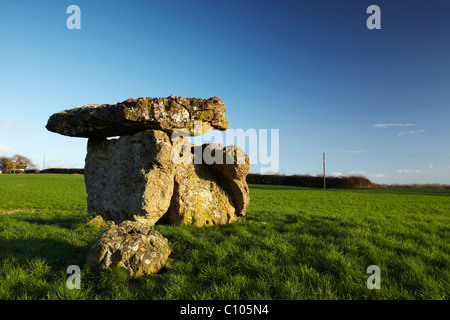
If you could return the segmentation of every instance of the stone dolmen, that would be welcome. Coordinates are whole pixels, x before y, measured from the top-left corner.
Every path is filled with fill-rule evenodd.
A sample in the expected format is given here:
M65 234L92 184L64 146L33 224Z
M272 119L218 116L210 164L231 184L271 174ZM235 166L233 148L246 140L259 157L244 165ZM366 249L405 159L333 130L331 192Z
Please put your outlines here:
M69 136L88 138L84 175L87 193L88 213L116 222L101 235L88 255L88 264L105 268L112 264L128 269L132 275L153 273L162 268L170 252L166 239L150 227L162 218L174 225L191 224L197 226L230 224L245 214L249 201L249 194L246 178L250 168L248 156L237 146L224 147L219 144L206 144L199 146L191 144L186 137L200 135L212 129L224 130L228 129L225 106L221 99L216 97L205 99L172 96L165 98L147 98L129 99L117 104L89 105L56 113L49 118L46 128L50 131ZM142 239L159 245L154 246L141 244Z

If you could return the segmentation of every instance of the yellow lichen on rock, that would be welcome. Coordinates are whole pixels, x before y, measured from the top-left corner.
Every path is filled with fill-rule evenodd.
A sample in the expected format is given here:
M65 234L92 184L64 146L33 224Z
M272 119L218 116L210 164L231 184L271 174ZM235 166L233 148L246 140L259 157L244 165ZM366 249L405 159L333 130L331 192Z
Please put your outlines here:
M195 164L191 161L188 163L181 163L177 167L174 179L174 190L171 204L167 213L171 224L192 224L196 226L215 225L223 225L235 221L237 218L235 214L235 205L231 196L220 185L217 180L205 164ZM190 157L194 157L191 153Z

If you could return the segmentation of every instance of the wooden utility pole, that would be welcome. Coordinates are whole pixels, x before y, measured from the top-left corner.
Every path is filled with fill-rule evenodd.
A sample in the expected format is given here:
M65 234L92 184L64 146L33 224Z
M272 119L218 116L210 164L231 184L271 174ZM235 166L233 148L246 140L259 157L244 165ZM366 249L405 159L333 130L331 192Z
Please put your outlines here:
M325 164L325 151L323 154L323 180L324 178L323 183L324 189L326 189L326 179Z

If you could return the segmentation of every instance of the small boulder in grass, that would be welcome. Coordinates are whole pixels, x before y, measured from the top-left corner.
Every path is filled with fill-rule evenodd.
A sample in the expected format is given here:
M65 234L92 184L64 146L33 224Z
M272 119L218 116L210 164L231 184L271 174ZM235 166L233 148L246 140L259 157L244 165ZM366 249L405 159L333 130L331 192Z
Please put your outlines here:
M101 215L98 215L94 217L94 218L87 222L87 224L94 225L100 228L104 228L108 227L108 224L106 223Z
M163 269L171 252L167 239L147 224L137 221L130 221L126 220L118 225L112 225L101 234L94 245L90 250L87 257L87 265L97 269L105 269L111 266L116 266L126 269L132 277L137 277L156 273Z

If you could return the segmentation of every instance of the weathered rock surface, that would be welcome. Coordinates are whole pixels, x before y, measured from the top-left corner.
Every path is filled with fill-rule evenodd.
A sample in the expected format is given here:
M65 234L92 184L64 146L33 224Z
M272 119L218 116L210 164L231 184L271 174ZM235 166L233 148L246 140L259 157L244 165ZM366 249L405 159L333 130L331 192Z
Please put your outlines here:
M224 189L233 195L235 204L236 214L241 216L245 215L245 212L250 200L248 186L246 181L246 177L250 169L249 157L242 149L234 145L225 147L219 144L206 144L202 146L203 155L211 155L213 162L209 164L209 168L223 185Z
M167 214L171 224L192 224L197 226L212 225L222 225L234 222L237 218L233 196L226 191L219 182L218 177L214 176L207 165L200 160L194 161L195 147L192 147L188 141L184 139L183 143L188 153L184 154L184 158L182 163L177 164L174 179L174 191L170 206Z
M130 99L114 105L90 105L53 114L45 127L50 131L69 136L89 138L84 171L87 195L88 213L97 216L89 222L103 228L112 224L97 240L87 255L87 265L101 269L113 266L125 268L133 277L156 273L163 268L171 252L167 239L150 227L163 217L172 224L217 225L232 223L245 214L249 201L249 192L246 180L250 167L248 156L237 146L224 147L218 144L192 145L184 136L202 134L212 129L224 130L228 128L225 106L220 98L201 99L172 96L165 98L146 98ZM120 136L117 140L106 138Z
M225 106L220 98L214 97L208 99L188 98L171 96L166 98L146 98L130 99L114 105L90 105L57 113L50 117L46 126L48 130L70 136L89 137L84 172L87 193L88 213L95 215L101 215L104 219L118 222L126 220L144 222L148 225L154 225L164 214L172 224L193 224L197 226L232 223L239 216L245 215L249 200L246 176L250 168L248 157L242 150L235 146L225 148L221 145L211 144L200 146L192 146L184 136L201 134L213 128L223 130L228 128ZM116 139L106 139L112 136L121 136Z
M124 268L129 271L130 275L135 277L157 273L163 268L171 252L167 239L158 232L146 224L135 221L125 221L118 225L113 225L100 235L96 242L87 255L87 264L93 268L104 269L113 266Z
M88 213L102 215L108 219L116 221L129 220L140 220L152 225L166 213L170 205L174 186L175 167L171 159L172 144L168 136L165 132L157 130L149 130L131 135L123 136L117 139L89 139L85 164L85 180L87 193Z
M248 189L245 179L250 167L248 157L240 148L233 146L225 148L220 145L210 144L202 146L192 146L184 136L172 141L165 132L157 130L149 130L131 135L123 136L118 139L89 139L85 170L85 179L88 198L88 213L101 215L106 219L115 221L134 220L153 225L166 213L171 224L192 224L197 226L233 223L238 217L244 215L249 202Z
M225 105L220 98L214 97L207 99L177 97L179 96L171 96L166 98L142 98L135 99L131 98L115 105L105 104L101 105L91 104L80 108L70 109L53 114L49 119L46 128L50 131L64 135L76 137L99 138L127 135L150 129L156 129L171 133L176 130L183 129L189 135L200 135L212 129L224 130L228 129L228 121L225 115L226 111Z
M100 228L103 228L108 227L108 224L106 223L101 215L98 215L94 217L94 218L87 222L88 225L94 225Z

